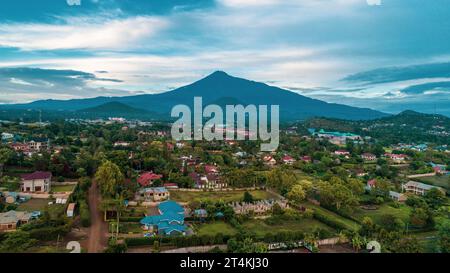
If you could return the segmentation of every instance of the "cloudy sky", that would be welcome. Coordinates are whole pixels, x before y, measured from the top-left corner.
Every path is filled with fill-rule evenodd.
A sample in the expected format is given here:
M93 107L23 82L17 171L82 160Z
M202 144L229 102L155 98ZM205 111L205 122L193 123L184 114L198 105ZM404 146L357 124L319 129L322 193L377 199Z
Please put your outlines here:
M450 115L450 0L208 0L80 0L80 5L76 5L77 0L3 0L0 12L0 103L26 102L41 99L64 99L101 96L119 96L166 91L192 82L217 70L223 70L233 75L263 82L327 101L372 108L394 113L407 109Z

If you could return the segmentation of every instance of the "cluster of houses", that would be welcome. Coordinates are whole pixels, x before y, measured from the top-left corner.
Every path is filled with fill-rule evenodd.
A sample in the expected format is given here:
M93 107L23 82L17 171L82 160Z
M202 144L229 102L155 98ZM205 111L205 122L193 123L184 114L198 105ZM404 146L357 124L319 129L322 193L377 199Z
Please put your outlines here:
M362 137L359 135L351 133L340 132L328 131L321 129L318 131L312 128L307 130L315 137L319 138L326 139L331 143L337 145L344 145L346 144L348 140L354 141L362 141Z
M40 213L38 212L33 212L17 211L11 210L9 211L4 213L0 213L0 232L7 232L14 231L19 227L24 224L30 223L29 222L33 219L39 217Z
M41 138L37 139L34 139L30 141L26 142L14 142L9 144L9 145L14 151L18 153L22 153L30 157L35 153L43 152L44 151L48 151L50 148L50 140L48 139Z
M251 203L239 202L234 202L230 204L234 211L236 215L243 215L248 214L251 212L258 215L265 214L272 211L274 205L277 204L283 209L284 209L288 208L288 204L286 200L275 200L272 199L268 200L262 200Z
M426 184L419 182L414 181L410 181L402 185L402 193L397 192L393 191L389 191L389 197L394 200L399 202L403 202L407 200L408 196L408 194L412 194L416 195L423 196L429 191L434 188L435 189L437 189L441 191L445 194L446 193L444 189L440 187ZM367 183L365 188L370 191L371 190L376 188L377 183L376 179L370 179Z
M203 165L204 173L199 173L195 171L192 172L188 175L193 179L194 183L194 187L198 189L220 189L227 188L228 184L224 181L220 175L219 169L217 166L213 165Z

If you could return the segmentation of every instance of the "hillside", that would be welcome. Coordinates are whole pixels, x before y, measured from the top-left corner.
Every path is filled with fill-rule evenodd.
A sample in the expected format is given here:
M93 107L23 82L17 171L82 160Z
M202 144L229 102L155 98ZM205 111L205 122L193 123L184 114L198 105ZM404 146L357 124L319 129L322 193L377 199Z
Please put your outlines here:
M450 144L450 118L445 116L419 113L408 109L400 114L373 120L361 121L353 121L336 119L322 118L312 118L301 124L306 128L322 128L328 130L333 130L351 132L357 133L364 136L370 136L375 138L386 144L397 143L401 142L410 143L433 142L439 144Z

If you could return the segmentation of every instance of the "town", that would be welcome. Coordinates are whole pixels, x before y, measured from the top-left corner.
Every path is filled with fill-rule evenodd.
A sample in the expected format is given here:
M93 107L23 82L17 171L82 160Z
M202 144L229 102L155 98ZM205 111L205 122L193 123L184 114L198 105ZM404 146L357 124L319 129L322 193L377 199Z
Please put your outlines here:
M260 151L260 142L248 140L172 140L171 124L165 122L128 120L119 116L102 120L67 119L59 121L37 122L2 121L0 157L0 252L67 253L67 243L78 241L83 252L138 253L208 252L215 253L316 252L371 252L365 245L374 240L380 243L384 253L449 252L450 229L448 193L450 187L450 147L431 141L413 143L397 142L388 143L376 136L378 125L357 132L330 130L329 126L311 127L323 123L321 119L280 126L280 146L273 152ZM441 131L450 130L444 126Z

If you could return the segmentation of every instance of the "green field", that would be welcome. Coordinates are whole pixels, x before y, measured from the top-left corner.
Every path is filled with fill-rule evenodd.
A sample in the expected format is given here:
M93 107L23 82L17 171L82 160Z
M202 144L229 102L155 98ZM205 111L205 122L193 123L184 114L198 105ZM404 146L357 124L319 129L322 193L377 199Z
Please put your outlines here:
M224 235L235 235L237 232L232 226L227 223L221 221L217 221L215 222L203 224L196 226L196 234L201 235L211 235L213 236L219 233L220 233Z
M51 190L51 191L55 193L58 192L72 192L74 190L75 186L76 185L52 185Z
M245 191L236 191L218 192L200 191L196 192L178 191L170 191L171 199L178 202L187 202L195 200L195 201L208 200L217 201L221 200L228 203L229 202L242 201ZM253 195L254 199L276 199L276 196L266 191L261 190L248 191Z
M447 190L447 194L448 193L450 192L450 176L433 176L429 177L415 178L414 180L428 184L441 187Z
M308 203L303 203L302 206L303 206L310 209L318 211L322 214L332 219L336 222L341 224L349 230L353 230L355 231L359 229L360 225L356 222L352 220L348 219L333 212L322 207L315 205L311 203L307 202Z
M263 236L268 233L275 233L280 232L299 231L307 233L312 232L319 228L326 230L330 232L335 233L336 231L332 228L314 219L308 218L297 220L290 220L284 221L280 224L274 225L270 225L266 224L264 220L254 219L244 222L242 225L245 230L255 233L258 236Z
M48 206L48 203L52 200L48 199L30 199L30 200L26 202L19 205L17 209L19 211L30 211L28 212L35 211L41 211Z
M357 219L360 221L366 216L372 218L372 220L376 223L380 223L381 217L388 214L396 216L404 222L408 222L410 216L411 208L403 204L401 204L399 208L395 208L391 206L388 204L382 204L378 209L374 210L366 210L361 208L357 208L352 215Z

